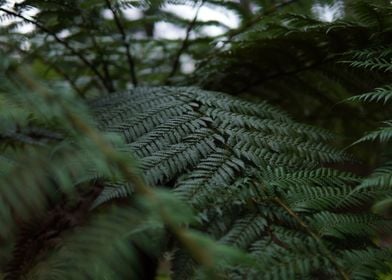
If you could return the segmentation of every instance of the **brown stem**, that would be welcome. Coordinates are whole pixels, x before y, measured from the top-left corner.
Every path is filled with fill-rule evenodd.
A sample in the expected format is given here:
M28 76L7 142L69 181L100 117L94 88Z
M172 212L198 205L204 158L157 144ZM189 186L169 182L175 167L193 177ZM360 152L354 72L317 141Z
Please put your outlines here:
M46 61L45 59L40 56L37 57L43 61L43 62L48 63L51 68L52 68L68 82L71 87L79 96L83 98L85 97L85 93L78 87L73 79L64 71L54 63Z
M180 59L182 54L187 48L189 45L189 40L190 34L193 28L196 23L199 12L204 3L204 0L203 0L199 6L197 10L193 19L188 26L186 31L186 35L179 49L176 54L175 58L173 61L173 63L171 71L168 75L166 79L165 84L168 85L170 84L170 79L174 76L178 69L180 63Z
M108 7L111 11L113 15L115 23L121 35L121 37L125 50L131 77L133 85L137 86L138 83L135 70L135 65L133 57L130 48L129 42L127 41L127 37L124 28L121 23L120 19L115 10L111 4L110 0L105 0Z
M115 88L113 84L113 80L110 75L108 62L105 55L102 51L102 49L96 40L96 39L93 32L88 32L91 38L91 41L93 45L97 50L98 54L103 58L101 59L102 65L103 73L105 80L105 82L107 86L110 90L110 92L115 92ZM86 17L81 12L82 21L83 19L84 24L88 24Z
M334 265L341 278L345 280L350 280L350 278L344 270L343 270L324 244L323 242L317 234L313 232L313 231L305 222L278 197L275 197L273 200L276 204L283 208L287 213L295 219L298 223L311 237L317 241L323 250L327 259Z

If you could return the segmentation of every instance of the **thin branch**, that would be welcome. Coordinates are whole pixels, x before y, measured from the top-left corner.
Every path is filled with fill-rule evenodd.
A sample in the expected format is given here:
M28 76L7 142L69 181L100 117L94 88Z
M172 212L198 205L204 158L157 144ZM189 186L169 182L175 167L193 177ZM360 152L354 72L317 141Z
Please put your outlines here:
M93 45L97 50L99 55L103 58L101 60L103 67L102 65L103 70L103 74L107 85L110 89L110 92L114 92L115 90L115 88L113 84L113 80L110 75L108 62L105 57L106 57L96 39L93 32L88 32L89 35L91 39L91 41ZM85 14L81 13L82 21L83 19L84 24L88 25L88 21L84 15Z
M251 89L267 81L276 80L274 79L279 79L282 77L293 76L297 74L299 74L305 71L311 70L314 68L325 65L326 64L335 61L335 56L331 56L326 58L325 58L315 62L309 65L301 67L298 68L290 71L283 72L279 72L268 75L252 83L247 84L239 90L237 91L240 93Z
M166 85L170 84L170 79L174 76L178 69L180 62L181 55L182 55L184 51L188 48L189 44L189 40L190 34L196 23L199 12L204 3L204 0L203 0L196 11L195 15L193 19L188 26L186 31L186 35L183 41L182 42L181 46L177 52L174 61L173 59L173 63L171 71L168 75L165 82Z
M6 13L24 20L25 21L34 25L41 30L46 33L53 37L56 41L62 45L67 49L74 55L80 59L97 77L101 82L105 88L106 90L110 92L111 90L107 85L105 80L101 73L97 70L91 62L85 58L82 54L78 52L65 41L60 38L53 32L40 23L31 19L29 19L22 15L13 11L8 10L0 7L0 11L2 11Z
M78 87L73 79L64 71L54 63L50 62L47 61L40 56L37 57L43 61L43 62L48 63L50 67L54 69L59 75L63 76L64 79L70 84L71 88L75 90L75 91L79 96L83 98L85 97L85 93Z
M299 0L287 0L283 2L278 4L277 4L273 7L257 15L242 26L239 28L230 32L229 33L228 35L224 35L224 36L228 36L228 40L224 42L226 43L229 42L233 37L243 32L247 29L251 27L258 22L264 17L271 14L284 7L294 3L298 1Z
M84 92L78 87L73 79L59 67L54 63L47 60L42 56L38 54L34 54L34 57L49 65L50 69L51 68L64 78L64 80L68 82L71 87L76 93L83 98L84 98ZM24 55L32 55L32 54L22 49L18 46L13 45L2 42L0 42L0 44L10 49L15 49L16 47L16 51Z
M127 41L127 37L124 28L121 23L120 19L117 14L115 10L111 4L110 0L105 0L108 7L111 11L113 15L115 23L121 35L121 37L126 53L128 63L131 76L132 82L136 87L138 83L135 70L135 65L133 57L130 48L129 42Z
M320 245L320 249L322 250L326 257L331 263L335 268L337 272L343 280L350 280L349 276L344 270L339 263L331 253L329 249L325 245L323 241L307 224L301 217L288 206L286 204L283 200L276 196L275 197L267 198L266 200L270 201L274 203L280 207L292 217L306 232L308 234ZM254 181L256 192L259 192L260 189L266 191L267 186L258 182L259 181ZM259 205L260 202L255 199L252 200ZM283 244L279 246L281 246L284 248Z

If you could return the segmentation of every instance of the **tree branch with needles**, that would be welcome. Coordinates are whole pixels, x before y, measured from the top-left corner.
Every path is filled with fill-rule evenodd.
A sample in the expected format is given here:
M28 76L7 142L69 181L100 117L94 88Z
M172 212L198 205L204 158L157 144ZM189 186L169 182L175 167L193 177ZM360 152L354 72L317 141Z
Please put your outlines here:
M50 30L42 24L34 20L28 18L24 16L19 13L0 7L0 11L13 16L21 19L27 22L32 24L42 31L53 37L58 43L62 45L74 55L80 59L96 76L100 81L104 87L108 92L109 92L113 91L108 86L103 75L102 75L86 57L72 47L70 45L68 42L62 39L55 33Z

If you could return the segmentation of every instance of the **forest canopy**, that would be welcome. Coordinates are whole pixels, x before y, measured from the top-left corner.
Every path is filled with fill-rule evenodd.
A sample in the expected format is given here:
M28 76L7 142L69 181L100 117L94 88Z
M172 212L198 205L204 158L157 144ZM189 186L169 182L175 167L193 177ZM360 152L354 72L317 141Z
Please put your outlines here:
M108 0L34 0L14 1L0 0L0 279L278 279L392 279L392 110L392 3L386 0Z

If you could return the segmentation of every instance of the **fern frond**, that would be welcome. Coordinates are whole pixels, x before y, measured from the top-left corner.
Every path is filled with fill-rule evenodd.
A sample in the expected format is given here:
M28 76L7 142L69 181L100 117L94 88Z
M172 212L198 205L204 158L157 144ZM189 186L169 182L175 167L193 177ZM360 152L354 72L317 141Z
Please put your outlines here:
M346 100L352 101L369 102L379 102L385 104L392 98L392 85L386 85L386 86L379 88L377 88L372 92L367 93L351 97Z
M102 191L95 200L93 204L91 206L91 210L98 207L106 202L121 198L126 198L132 195L133 191L131 186L128 185L123 183L124 184L116 183L118 184L113 183L111 184L106 184L103 189Z
M205 129L197 132L196 133L185 138L183 143L170 146L170 150L162 151L158 152L151 156L141 159L143 169L145 170L147 179L150 184L154 184L163 183L169 180L179 172L183 171L192 166L197 164L201 158L206 156L206 155L214 150L216 146L213 140L219 140L219 136L214 134L212 130Z
M286 200L292 209L299 212L303 211L326 210L332 210L340 206L341 206L341 201L345 200L352 190L352 188L348 187L331 188L319 187L300 186L298 187L292 187L290 192L286 196ZM352 197L349 202L355 206L358 206L359 203L352 198ZM345 203L345 207L349 206L348 203Z
M391 140L392 136L392 121L384 121L383 124L387 126L382 127L375 131L369 133L353 143L353 145L363 142L368 141L373 141L388 142Z
M325 212L321 212L315 215L311 219L311 226L322 236L330 236L338 238L343 239L349 236L363 237L369 235L375 235L378 228L383 228L386 230L390 230L392 225L390 221L381 219L381 218L375 215L367 214L369 215L343 214L338 214Z
M324 144L332 135L326 131L297 123L264 104L251 106L246 102L235 102L236 98L219 93L190 88L163 87L159 88L141 88L115 95L113 99L105 98L91 103L97 115L104 111L109 112L100 116L106 130L126 134L128 129L127 121L132 123L132 136L125 137L127 143L123 150L133 150L140 159L145 180L151 185L164 185L173 189L174 194L190 204L197 213L197 228L201 228L223 243L246 250L264 244L266 252L258 251L255 255L258 265L244 266L223 271L224 275L257 279L259 270L272 279L303 277L318 273L331 277L349 272L336 261L340 252L350 246L357 249L357 243L348 241L354 236L362 240L365 249L372 245L367 238L376 232L379 226L389 226L388 222L378 216L352 212L366 205L373 196L372 190L354 191L355 185L360 179L355 175L325 168L317 168L321 163L349 159L347 155ZM174 259L179 275L199 275L201 272L188 256L180 253ZM162 104L158 102L149 106L136 108L132 107L131 100L141 104L155 94L159 95ZM333 246L326 240L333 236L344 243ZM137 118L145 128L133 129L139 125ZM168 106L172 106L171 113L167 113ZM130 104L129 112L124 104Z
M369 59L365 61L354 61L350 63L351 66L357 68L362 68L370 70L374 70L388 72L392 71L392 68L391 63L389 60L381 58L372 58L374 59Z
M382 267L379 265L391 258L390 252L377 250L376 248L369 248L362 250L351 250L343 251L341 258L345 265L352 273L352 277L355 279L370 279L376 277L380 274L381 271L377 271L377 267ZM383 272L388 272L387 268Z
M212 153L205 158L201 160L199 164L195 168L192 173L187 174L179 178L179 180L173 191L185 200L197 200L197 193L201 187L202 188L208 189L228 185L235 179L235 175L240 173L245 167L244 162L234 156L226 150L222 149L216 149L214 154Z
M303 170L295 172L288 172L283 168L278 168L274 169L268 168L263 171L262 175L268 183L272 186L277 186L285 188L289 188L294 185L319 186L325 186L338 187L346 184L359 182L360 178L354 174L348 173L343 173L336 170L326 168L322 168L313 170Z
M234 222L229 232L218 241L220 242L228 244L235 246L239 246L241 248L246 248L260 233L264 231L267 225L267 221L262 217L258 216L254 216L246 216Z
M380 188L385 187L392 186L392 162L388 162L386 163L380 167L374 170L370 176L364 179L358 187L359 189L372 187L376 188Z

